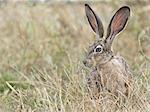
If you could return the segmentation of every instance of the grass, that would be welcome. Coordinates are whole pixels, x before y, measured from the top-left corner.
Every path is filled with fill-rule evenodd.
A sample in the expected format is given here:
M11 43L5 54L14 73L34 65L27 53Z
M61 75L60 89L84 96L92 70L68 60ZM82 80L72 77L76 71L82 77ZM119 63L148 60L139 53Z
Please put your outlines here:
M149 35L147 28L150 24L147 18L149 18L149 4L146 4L147 10L142 8L144 4L133 4L127 1L125 2L114 2L110 1L91 5L102 19L106 27L112 15L121 5L126 4L131 7L132 13L128 24L125 31L120 34L115 40L113 47L114 47L114 52L119 52L128 62L132 68L135 82L133 94L128 98L126 103L116 108L112 106L103 104L100 107L95 101L91 100L86 89L86 84L85 80L86 76L89 72L89 70L83 66L82 61L84 57L84 52L88 45L94 41L94 35L89 26L85 17L84 9L84 5L74 4L56 4L51 5L45 4L38 4L34 6L22 2L11 4L1 7L0 14L0 19L1 23L0 28L0 60L1 58L0 67L0 111L13 112L80 112L116 111L125 111L144 111L146 112L150 110L150 64L149 60L150 54L150 50L146 48L149 47L149 43L147 43ZM143 33L144 31L148 32Z

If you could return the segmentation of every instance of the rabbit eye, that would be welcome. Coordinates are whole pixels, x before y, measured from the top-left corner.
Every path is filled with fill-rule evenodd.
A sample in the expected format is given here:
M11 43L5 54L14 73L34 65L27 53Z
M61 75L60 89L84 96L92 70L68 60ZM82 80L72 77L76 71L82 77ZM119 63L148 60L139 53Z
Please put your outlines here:
M102 46L98 45L95 49L95 52L100 53L104 52L103 51L103 50Z

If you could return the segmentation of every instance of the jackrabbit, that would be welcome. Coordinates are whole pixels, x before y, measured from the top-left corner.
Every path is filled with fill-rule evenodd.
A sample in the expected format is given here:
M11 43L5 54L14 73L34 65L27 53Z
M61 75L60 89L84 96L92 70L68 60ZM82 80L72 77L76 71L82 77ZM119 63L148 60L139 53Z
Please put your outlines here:
M117 34L123 30L125 26L130 15L130 9L128 6L124 6L119 9L114 15L111 20L107 30L107 34L105 39L103 36L104 32L102 23L100 19L88 4L85 4L85 10L88 21L91 27L98 37L94 43L90 46L85 59L83 62L85 66L91 68L92 72L88 75L87 79L87 83L90 93L92 93L92 97L97 98L101 97L101 93L107 92L116 96L122 95L127 96L129 95L132 83L132 75L128 66L125 60L120 56L115 55L112 51L111 49L112 43Z

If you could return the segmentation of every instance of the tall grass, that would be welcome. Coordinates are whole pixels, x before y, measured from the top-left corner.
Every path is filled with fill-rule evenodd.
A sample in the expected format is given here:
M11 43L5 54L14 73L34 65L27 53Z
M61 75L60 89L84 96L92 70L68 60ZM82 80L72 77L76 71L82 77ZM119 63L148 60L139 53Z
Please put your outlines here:
M132 10L132 15L124 32L116 38L114 45L114 51L119 53L124 56L132 68L135 82L134 86L134 90L131 96L127 100L127 102L117 107L118 108L104 104L100 105L95 101L90 98L87 91L85 79L90 70L89 70L83 66L82 61L84 57L84 52L90 43L92 43L94 39L94 35L89 26L85 17L84 10L84 5L72 4L51 5L45 4L38 4L34 6L21 2L12 4L8 4L0 9L0 52L0 108L2 112L51 112L87 112L110 111L133 111L138 112L144 111L146 112L150 110L150 69L149 54L150 50L146 49L149 43L146 43L149 39L144 42L145 36L150 37L149 33L143 33L150 24L147 18L149 18L149 9L143 9L143 4L133 4L129 2L115 2L111 5L112 2L104 2L92 5L95 11L99 14L103 21L106 27L111 17L117 8L121 5L128 4ZM148 3L144 7L149 7Z

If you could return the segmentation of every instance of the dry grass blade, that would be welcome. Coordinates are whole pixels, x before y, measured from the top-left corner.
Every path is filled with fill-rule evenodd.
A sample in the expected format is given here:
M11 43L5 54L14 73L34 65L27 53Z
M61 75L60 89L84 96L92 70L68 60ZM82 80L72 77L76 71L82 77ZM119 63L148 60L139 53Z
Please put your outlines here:
M52 3L48 2L35 4L30 1L24 2L13 2L9 0L9 3L0 4L0 46L0 111L5 112L102 112L106 111L113 112L143 112L141 111L148 112L150 109L150 68L149 55L150 51L149 46L149 33L147 29L150 25L150 21L148 0L135 2L136 1L124 1L120 2L111 0L94 2L87 1L95 10L98 10L98 15L100 15L105 27L107 26L111 15L113 14L115 9L127 3L130 7L132 11L132 15L129 21L128 26L121 36L116 39L116 43L114 45L115 52L119 52L122 56L126 58L132 67L133 70L135 83L133 92L129 98L126 98L126 102L121 104L116 107L115 106L105 105L110 102L104 103L100 105L97 101L91 99L88 93L85 80L86 75L90 72L88 69L84 68L82 62L85 50L88 45L94 41L94 36L88 26L84 11L84 4L86 1L80 2L68 2L60 3L62 2ZM101 102L105 102L105 98L101 99ZM115 105L117 101L116 99L113 103Z

